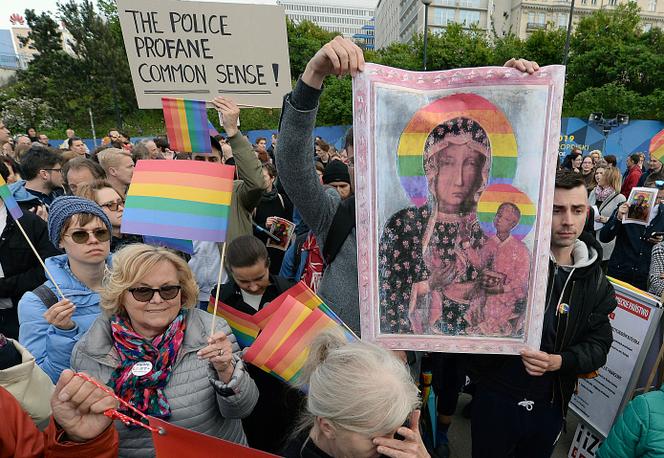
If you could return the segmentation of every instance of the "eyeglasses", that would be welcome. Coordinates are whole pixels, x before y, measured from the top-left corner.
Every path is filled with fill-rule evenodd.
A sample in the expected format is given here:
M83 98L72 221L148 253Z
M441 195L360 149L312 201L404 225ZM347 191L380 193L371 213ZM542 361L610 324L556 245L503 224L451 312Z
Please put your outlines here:
M93 235L97 241L101 242L105 242L110 241L111 235L108 229L104 228L99 228L91 231L79 230L74 231L70 234L65 234L65 236L69 236L75 243L80 244L84 244L88 242L90 235Z
M193 157L193 159L197 161L217 162L219 162L219 158L218 157L213 155L207 156L198 155Z
M164 300L170 300L175 298L179 293L181 289L181 285L170 285L166 286L163 286L159 288L139 287L127 289L138 302L149 302L153 298L155 293L158 292L160 297Z
M46 169L42 169L42 170L49 171L55 171L61 173L62 173L62 168L50 168Z
M111 211L116 211L121 207L125 208L124 207L125 205L124 200L120 199L115 201L104 203L99 206L107 208Z

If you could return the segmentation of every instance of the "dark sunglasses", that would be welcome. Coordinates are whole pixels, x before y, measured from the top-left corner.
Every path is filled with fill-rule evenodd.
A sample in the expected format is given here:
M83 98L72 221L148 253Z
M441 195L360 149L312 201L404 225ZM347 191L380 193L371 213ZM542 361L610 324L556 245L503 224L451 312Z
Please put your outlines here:
M75 243L80 244L84 244L88 242L90 235L93 235L97 241L101 242L105 242L110 241L111 235L108 229L104 228L100 228L92 231L78 230L74 231L69 235Z
M219 162L219 158L218 157L213 155L209 156L203 156L199 155L194 157L194 160L199 161L215 162Z
M143 302L149 302L157 291L163 300L170 300L176 297L179 293L181 289L181 285L169 285L167 286L163 286L159 288L139 287L128 289L136 301Z
M112 202L108 202L100 205L102 207L108 208L111 211L117 211L121 205L124 209L124 200L120 199Z

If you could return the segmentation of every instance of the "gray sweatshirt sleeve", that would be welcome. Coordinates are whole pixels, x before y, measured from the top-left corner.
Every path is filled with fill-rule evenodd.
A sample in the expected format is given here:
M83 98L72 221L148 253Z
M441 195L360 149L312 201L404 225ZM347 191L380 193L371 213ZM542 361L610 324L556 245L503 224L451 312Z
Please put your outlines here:
M305 222L315 233L321 248L341 200L337 192L330 188L325 188L320 182L315 170L313 152L313 135L318 107L318 99L321 92L310 87L298 79L295 90L284 98L279 134L279 148L276 159L279 176L286 191Z

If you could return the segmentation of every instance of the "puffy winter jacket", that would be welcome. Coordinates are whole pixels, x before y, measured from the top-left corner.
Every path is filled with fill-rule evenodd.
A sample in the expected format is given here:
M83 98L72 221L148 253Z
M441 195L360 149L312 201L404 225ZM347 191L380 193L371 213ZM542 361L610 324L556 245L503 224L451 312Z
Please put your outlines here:
M47 308L39 297L32 292L25 293L18 305L18 313L20 326L19 335L19 341L35 358L38 364L56 384L62 371L70 367L70 356L75 344L90 327L100 313L98 293L91 290L78 279L74 275L69 267L67 255L60 255L46 259L45 264L66 298L73 302L76 307L72 317L76 327L70 330L60 329L48 323L44 317ZM49 287L57 296L57 290L51 281L47 280L44 284ZM110 265L111 258L106 261Z
M664 456L664 386L657 390L637 397L629 403L611 430L606 440L597 452L597 458L658 458Z
M188 311L184 339L173 367L170 379L164 390L172 412L168 422L191 430L245 445L246 439L240 419L250 415L258 399L258 389L246 370L240 356L240 350L228 324L224 319L217 317L215 333L223 330L231 341L236 363L235 371L229 384L222 384L206 360L199 360L196 353L207 345L207 337L211 327L212 315L195 308ZM114 346L108 317L100 316L73 350L71 364L74 370L84 372L107 384L113 372L120 362L117 351ZM120 457L153 457L155 453L150 432L141 428L129 428L116 420L120 441ZM229 396L222 396L216 393L213 382L220 390L231 388L235 393Z

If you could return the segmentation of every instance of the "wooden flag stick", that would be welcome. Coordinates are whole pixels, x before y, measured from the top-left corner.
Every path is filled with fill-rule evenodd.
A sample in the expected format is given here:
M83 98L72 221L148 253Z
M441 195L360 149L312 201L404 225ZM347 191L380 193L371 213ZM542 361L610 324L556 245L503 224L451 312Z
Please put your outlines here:
M215 300L213 312L212 322L210 336L214 335L215 326L215 322L217 314L217 309L221 287L222 275L223 268L226 248L226 242L223 242L220 260L220 264L218 276L217 285L215 295Z
M55 281L52 275L41 258L38 252L33 244L22 226L18 220L19 219L14 220L22 233L25 239L33 251L36 257L43 268L48 277L55 287L61 298L61 300L65 300L66 298Z

